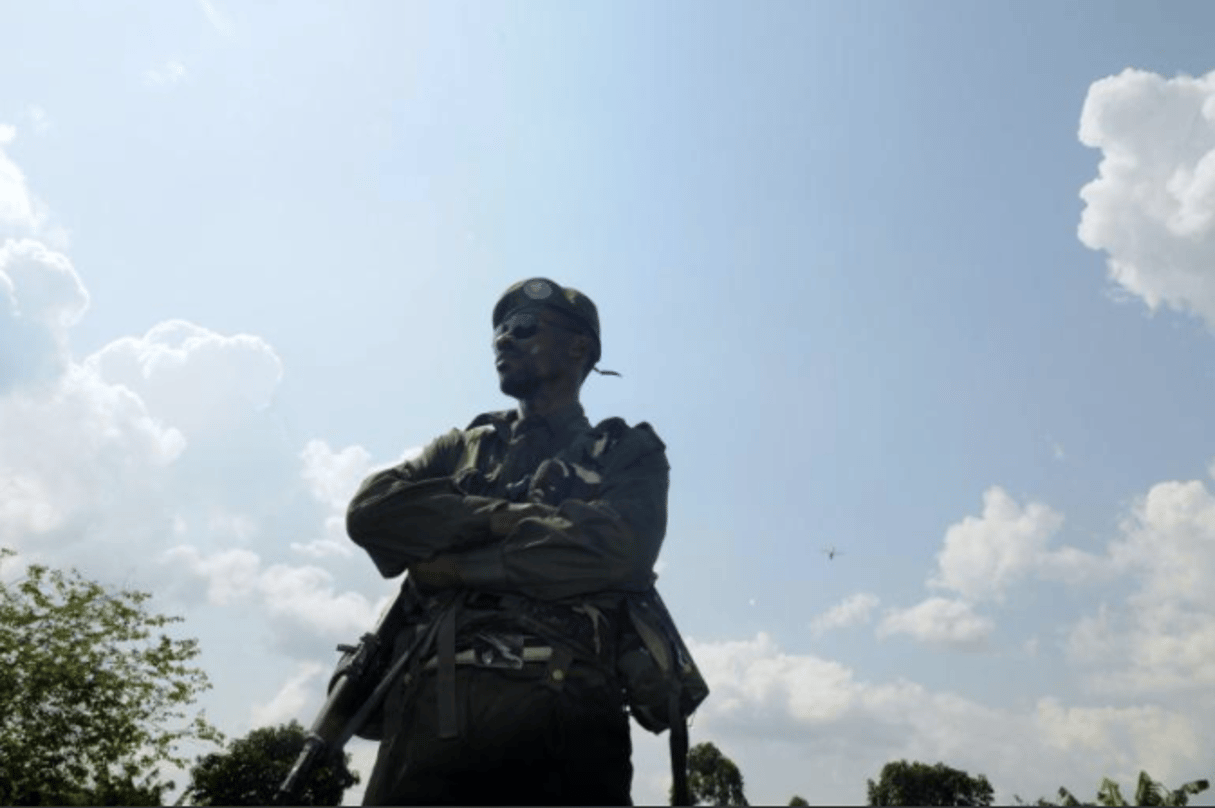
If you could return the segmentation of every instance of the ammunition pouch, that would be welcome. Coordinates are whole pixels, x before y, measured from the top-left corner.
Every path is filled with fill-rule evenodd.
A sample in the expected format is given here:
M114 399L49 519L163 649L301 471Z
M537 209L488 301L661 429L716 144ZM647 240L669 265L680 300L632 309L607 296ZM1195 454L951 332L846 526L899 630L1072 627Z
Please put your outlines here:
M709 690L656 589L652 589L644 593L628 595L625 600L626 621L621 633L616 668L625 685L630 713L644 729L657 734L669 730L676 721L683 727L684 722L707 697Z

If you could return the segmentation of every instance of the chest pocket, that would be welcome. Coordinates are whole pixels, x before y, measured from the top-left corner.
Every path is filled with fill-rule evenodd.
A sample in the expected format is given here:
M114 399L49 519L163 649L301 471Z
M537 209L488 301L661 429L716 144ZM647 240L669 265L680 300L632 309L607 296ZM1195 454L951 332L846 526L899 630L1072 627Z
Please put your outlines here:
M590 501L598 498L604 479L605 461L612 448L621 437L626 427L621 419L609 419L593 429L583 432L553 457L543 461L527 483L526 491L513 492L521 499L555 506L568 499Z

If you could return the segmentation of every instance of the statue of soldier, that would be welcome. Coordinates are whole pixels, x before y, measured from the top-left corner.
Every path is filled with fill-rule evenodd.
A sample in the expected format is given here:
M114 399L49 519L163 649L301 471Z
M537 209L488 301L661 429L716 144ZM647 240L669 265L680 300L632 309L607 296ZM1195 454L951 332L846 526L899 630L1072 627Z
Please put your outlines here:
M493 347L501 391L519 401L517 409L478 415L467 428L440 435L416 458L367 477L348 508L347 525L351 539L366 550L385 578L408 572L405 583L418 615L396 638L396 659L422 641L414 669L385 700L380 751L366 791L365 804L631 804L631 739L623 684L616 668L624 597L650 588L666 528L669 469L664 445L646 422L632 427L615 417L591 426L578 399L583 381L597 364L601 351L598 309L586 295L542 277L510 285L493 309Z

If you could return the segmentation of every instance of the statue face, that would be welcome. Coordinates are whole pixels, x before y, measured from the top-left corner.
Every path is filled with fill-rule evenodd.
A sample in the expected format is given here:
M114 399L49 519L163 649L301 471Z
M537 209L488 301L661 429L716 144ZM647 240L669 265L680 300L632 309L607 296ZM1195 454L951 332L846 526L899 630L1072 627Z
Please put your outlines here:
M580 360L571 348L579 333L563 324L557 316L541 309L520 311L505 319L495 331L493 342L496 367L502 392L517 399L527 398L546 384L553 384L568 375L580 377Z

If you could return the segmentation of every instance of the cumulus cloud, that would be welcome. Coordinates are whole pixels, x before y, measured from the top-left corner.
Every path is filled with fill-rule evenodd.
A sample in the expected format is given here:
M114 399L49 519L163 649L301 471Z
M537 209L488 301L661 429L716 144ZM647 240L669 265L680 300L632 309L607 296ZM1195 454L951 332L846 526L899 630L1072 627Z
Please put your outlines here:
M747 773L763 770L768 777L786 778L773 793L781 797L804 790L811 776L823 801L854 800L856 784L874 776L883 762L900 758L939 761L976 773L983 772L994 783L999 802L1010 802L1013 788L1025 796L1050 795L1063 783L1077 789L1108 775L1124 779L1133 778L1142 766L1167 782L1192 777L1213 735L1183 711L1148 705L1091 707L1045 698L1017 707L990 707L955 693L934 690L907 679L879 682L861 680L849 667L811 655L788 653L768 634L760 633L751 640L688 644L713 693L696 714L696 732L712 739ZM799 765L768 766L772 759L786 759Z
M815 617L811 623L811 630L817 636L831 630L869 622L871 613L879 603L879 598L875 595L868 593L855 593L822 614Z
M1152 311L1163 305L1200 316L1212 327L1215 322L1215 72L1201 77L1180 76L1170 79L1149 72L1131 69L1096 82L1090 87L1081 114L1079 137L1081 142L1103 152L1097 178L1083 187L1080 195L1086 204L1078 230L1079 240L1092 249L1106 251L1109 276L1124 291L1142 299Z
M983 514L978 517L969 516L947 529L943 548L938 555L938 571L929 581L930 586L952 590L971 601L995 600L1002 601L1009 586L1032 573L1046 577L1073 581L1093 578L1101 573L1102 565L1096 557L1071 547L1052 549L1047 545L1063 524L1063 516L1042 503L1030 502L1021 506L997 485L988 489L983 496Z
M933 597L907 609L888 611L878 626L877 633L880 638L898 634L906 634L919 641L962 649L980 648L994 629L994 623L988 618L975 613L972 606L964 601Z
M303 463L302 475L316 499L335 508L345 508L361 482L371 471L371 456L362 446L349 446L339 452L332 451L326 442L314 439L308 442L300 455Z
M179 433L152 419L142 401L127 390L105 384L79 366L71 365L52 387L0 394L0 487L5 491L5 504L0 510L0 542L49 554L72 547L79 558L118 562L101 544L106 538L128 548L137 546L155 531L168 528L167 520L154 509L139 507L158 500L162 484L159 473L181 453L185 441Z
M1159 482L1134 504L1121 526L1121 536L1109 546L1112 563L1131 581L1130 595L1124 601L1104 605L1078 622L1070 632L1067 649L1072 659L1091 670L1093 684L1102 691L1136 695L1167 695L1209 691L1215 684L1215 497L1201 480Z
M376 603L361 593L351 591L337 592L334 585L334 576L327 570L314 566L301 566L277 563L264 568L260 557L252 551L237 548L218 551L208 555L188 544L169 549L164 556L166 563L177 568L188 570L204 588L208 602L213 605L228 606L253 600L284 628L282 643L290 646L292 633L301 631L308 642L319 636L338 639L357 636L374 624L387 602L383 597Z
M1206 739L1202 738L1192 716L1153 705L1122 707L1065 707L1054 697L1038 700L1033 718L1037 736L1051 749L1106 761L1109 768L1123 772L1123 779L1128 779L1132 772L1146 770L1159 780L1170 783L1182 778L1188 779L1200 764L1198 750L1202 748Z
M282 686L272 699L267 703L254 705L251 710L252 725L259 727L270 726L298 719L304 712L304 708L313 700L315 687L327 670L325 666L312 662L298 664L297 670Z
M189 436L226 431L248 416L268 407L282 376L282 364L272 347L259 337L247 334L225 336L184 320L170 320L156 325L141 337L124 337L112 342L85 360L85 365L107 382L123 385L138 394L157 414Z
M31 233L36 230L41 221L36 202L30 193L23 173L7 155L3 147L13 142L16 136L16 129L13 125L0 124L0 238Z
M75 568L91 580L153 592L158 613L186 615L189 635L200 637L207 669L216 685L203 704L227 731L248 718L267 723L299 716L324 685L315 672L330 665L335 641L350 641L374 624L394 590L392 581L381 581L368 560L353 553L340 518L349 495L372 463L366 451L356 446L335 450L319 440L302 446L288 439L275 413L275 398L284 370L274 348L255 334L221 334L196 323L168 319L142 334L119 338L84 359L72 355L69 335L89 307L89 295L68 256L45 245L44 217L21 172L3 150L16 131L0 126L0 544L20 553L2 564L5 575L30 562ZM282 673L285 681L270 701L254 706L245 671L251 667L271 681Z
M710 709L715 718L780 723L790 721L812 725L834 721L850 707L853 696L852 674L840 664L811 656L794 656L783 653L769 635L760 632L754 640L699 644L688 644L713 693Z
M79 320L88 306L89 297L68 258L31 239L9 240L0 245L0 394L23 384L48 381L60 376L68 362L68 328Z

